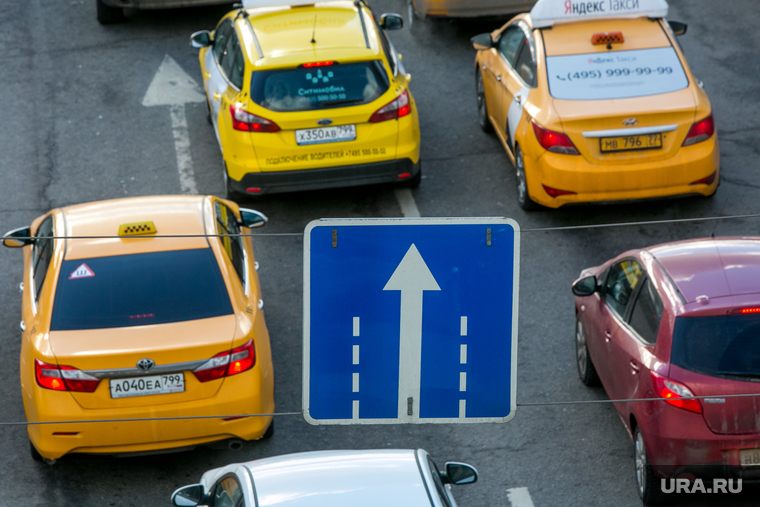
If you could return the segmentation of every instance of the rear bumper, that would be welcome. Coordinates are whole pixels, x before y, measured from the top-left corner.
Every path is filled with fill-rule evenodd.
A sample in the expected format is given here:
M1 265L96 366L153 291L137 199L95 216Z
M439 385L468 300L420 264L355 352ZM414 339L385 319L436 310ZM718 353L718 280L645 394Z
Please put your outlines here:
M44 458L55 459L72 452L106 454L137 453L189 447L205 443L231 438L254 440L261 438L272 420L272 416L251 417L226 421L219 417L196 419L180 419L156 421L115 421L127 419L218 416L273 413L275 408L272 393L260 396L252 391L257 373L256 369L224 379L224 383L215 396L205 399L179 403L116 409L83 409L68 392L51 391L34 386L34 397L38 400L34 407L25 406L29 422L68 421L62 424L31 425L27 427L30 440ZM107 419L110 422L83 422ZM70 433L63 436L55 433Z
M103 0L104 4L114 7L146 9L156 9L175 8L208 5L230 4L229 0Z
M526 175L528 179L529 193L532 200L546 207L555 208L568 204L651 199L690 195L711 196L716 190L719 183L719 149L716 135L710 139L691 147L682 147L676 155L670 159L654 162L620 165L609 165L591 164L581 156L565 155L547 152L537 147L538 158L531 158L525 152ZM544 186L576 193L571 195L564 195L553 198L544 190ZM715 173L715 180L710 184L690 184Z
M231 189L239 193L253 196L274 193L324 189L386 183L398 183L412 178L420 172L420 163L414 164L411 159L399 159L397 160L365 164L315 169L307 169L287 171L248 173L239 182L231 178L228 181ZM398 176L409 174L403 178ZM260 189L255 191L248 189Z

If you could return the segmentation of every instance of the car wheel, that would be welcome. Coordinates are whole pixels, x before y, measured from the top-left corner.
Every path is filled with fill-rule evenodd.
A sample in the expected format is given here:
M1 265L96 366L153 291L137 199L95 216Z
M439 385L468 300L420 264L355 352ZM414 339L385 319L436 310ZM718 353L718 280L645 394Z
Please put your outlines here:
M424 19L419 17L414 7L414 0L407 0L407 23L409 31L413 34L417 34L421 30Z
M634 433L634 452L635 472L638 492L643 503L647 505L659 505L664 499L664 495L661 490L659 478L655 474L651 467L644 443L643 436L638 426Z
M528 211L534 210L538 208L535 202L530 198L528 190L527 180L522 152L519 146L516 146L515 151L515 166L516 186L518 203L523 210Z
M123 8L106 5L102 0L96 0L97 10L97 19L99 23L104 25L121 23L125 20Z
M226 199L238 203L241 201L242 194L233 189L230 183L227 171L226 164L223 164L223 172L225 191L225 195Z
M421 160L417 163L419 169L416 175L406 180L402 181L399 185L405 188L418 188L421 182L422 174L422 164Z
M476 93L477 103L478 119L480 127L485 133L493 133L493 127L489 119L488 111L482 76L480 69L476 69Z
M38 451L31 441L29 442L30 448L30 452L31 458L35 461L40 462L44 462L44 458L42 456Z
M275 425L274 418L265 432L260 439L265 440L271 439L275 432Z
M213 121L212 121L210 105L207 97L206 101L207 107L207 114L206 118L208 123L213 126Z
M583 325L579 317L576 315L575 338L575 344L577 364L580 381L587 386L595 386L599 385L599 378L592 361L589 353Z

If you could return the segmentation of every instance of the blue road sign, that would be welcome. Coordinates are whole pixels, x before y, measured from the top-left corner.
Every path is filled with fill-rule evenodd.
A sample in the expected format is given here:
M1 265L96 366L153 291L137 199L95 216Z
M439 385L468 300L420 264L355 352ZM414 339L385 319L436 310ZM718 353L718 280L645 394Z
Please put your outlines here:
M306 228L304 239L304 309L303 412L311 424L370 424L507 422L515 415L519 253L519 226L513 220L502 218L456 218L448 219L336 219L312 221Z

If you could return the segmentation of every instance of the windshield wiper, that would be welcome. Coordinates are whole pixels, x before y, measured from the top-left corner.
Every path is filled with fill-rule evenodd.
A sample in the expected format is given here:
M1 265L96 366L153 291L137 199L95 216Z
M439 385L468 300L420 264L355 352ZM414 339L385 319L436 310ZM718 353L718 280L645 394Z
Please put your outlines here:
M730 372L718 371L717 374L722 375L736 377L742 377L756 379L760 379L760 373L738 372Z
M320 102L320 106L331 106L345 104L360 102L364 101L364 99L346 99L344 100L337 100Z

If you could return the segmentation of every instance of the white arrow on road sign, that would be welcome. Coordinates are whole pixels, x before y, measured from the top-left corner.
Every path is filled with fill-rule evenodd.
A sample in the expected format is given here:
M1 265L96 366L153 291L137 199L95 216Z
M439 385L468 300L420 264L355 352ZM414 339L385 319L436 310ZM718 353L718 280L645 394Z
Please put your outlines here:
M198 194L190 151L190 144L185 109L185 103L201 103L205 101L205 97L196 81L185 72L169 55L165 55L164 59L150 84L142 101L142 105L147 107L158 106L170 106L170 110L175 148L181 191L187 194Z
M417 248L413 243L383 289L401 291L399 368L399 378L398 419L414 420L419 418L420 381L421 376L423 292L441 290Z

